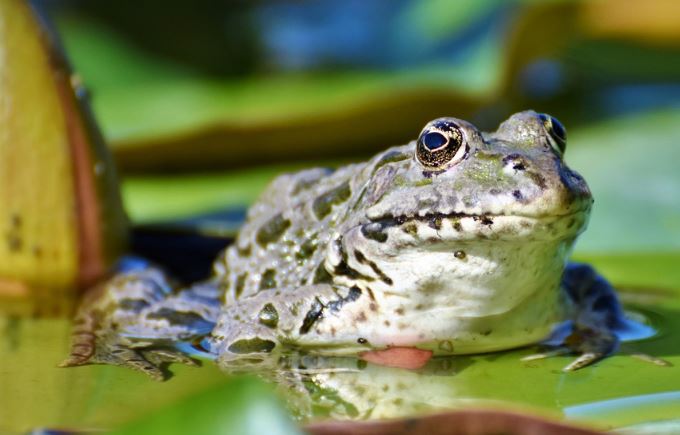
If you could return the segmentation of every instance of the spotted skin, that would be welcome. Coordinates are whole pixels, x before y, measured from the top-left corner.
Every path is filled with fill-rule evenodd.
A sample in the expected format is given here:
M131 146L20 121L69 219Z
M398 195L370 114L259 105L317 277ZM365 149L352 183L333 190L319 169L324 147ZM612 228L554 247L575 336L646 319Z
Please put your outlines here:
M616 327L624 316L612 287L588 266L567 266L567 257L577 236L585 229L593 198L584 179L563 162L567 132L552 118L528 110L512 116L493 133L482 133L466 121L444 117L427 124L416 141L386 150L366 162L331 170L319 168L276 177L249 212L236 241L215 260L213 278L185 289L177 288L160 270L150 265L115 277L80 309L72 354L66 365L100 362L127 365L161 379L160 366L174 361L191 362L173 347L178 343L198 343L224 366L266 359L288 348L302 348L317 354L343 355L396 346L415 346L437 355L488 352L537 343L549 335L557 323L571 319L573 333L551 352L580 354L571 369L594 362L617 349Z

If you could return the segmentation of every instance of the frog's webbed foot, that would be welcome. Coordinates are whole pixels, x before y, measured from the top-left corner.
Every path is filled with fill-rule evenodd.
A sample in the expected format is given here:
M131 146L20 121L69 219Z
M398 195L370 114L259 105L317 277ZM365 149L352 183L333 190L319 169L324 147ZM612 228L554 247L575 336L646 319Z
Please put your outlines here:
M560 344L551 346L546 346L543 352L522 358L523 361L530 361L557 356L572 354L578 355L577 358L563 368L565 372L577 370L592 364L602 359L616 351L619 341L616 335L611 333L605 329L598 329L582 328L577 326L573 330Z
M161 347L156 343L151 342L133 341L112 334L99 334L93 338L92 344L88 347L74 345L70 356L59 367L71 367L92 364L106 364L126 367L146 374L155 380L160 381L165 380L171 376L166 366L172 363L180 363L192 366L199 366L200 363L178 350L171 347ZM86 349L87 353L81 353Z
M198 365L197 361L189 357L175 346L180 341L191 341L210 333L219 310L218 293L217 287L211 283L199 284L181 291L175 291L164 273L157 268L147 267L119 275L87 295L76 316L70 355L60 366L67 367L91 364L107 364L123 366L145 373L157 381L168 378L167 365L176 362L194 366Z
M530 361L565 355L574 354L579 355L576 359L563 368L565 372L577 370L597 362L602 359L618 351L619 347L619 341L616 335L607 333L602 331L596 332L592 330L576 330L566 338L562 344L555 346L545 346L542 352L524 357L521 361ZM650 355L633 351L629 349L621 350L621 352L633 358L662 367L670 367L673 365L666 360Z
M569 264L565 270L562 285L571 308L569 325L571 329L565 333L564 326L558 327L546 343L544 352L522 358L527 361L568 354L577 354L577 358L565 367L563 371L573 371L590 365L618 351L620 340L619 335L623 333L632 321L627 319L614 289L609 282L596 272L592 267L581 264ZM635 354L633 356L660 366L670 365L667 361L647 355Z

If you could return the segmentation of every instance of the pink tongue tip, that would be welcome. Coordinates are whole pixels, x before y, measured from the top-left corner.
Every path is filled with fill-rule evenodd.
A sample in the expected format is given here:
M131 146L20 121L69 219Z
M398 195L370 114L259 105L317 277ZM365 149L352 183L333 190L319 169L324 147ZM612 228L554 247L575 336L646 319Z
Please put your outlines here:
M376 350L363 352L358 355L363 360L378 365L397 368L410 369L418 369L422 367L429 361L433 354L431 350L424 350L413 347L391 347L383 350Z

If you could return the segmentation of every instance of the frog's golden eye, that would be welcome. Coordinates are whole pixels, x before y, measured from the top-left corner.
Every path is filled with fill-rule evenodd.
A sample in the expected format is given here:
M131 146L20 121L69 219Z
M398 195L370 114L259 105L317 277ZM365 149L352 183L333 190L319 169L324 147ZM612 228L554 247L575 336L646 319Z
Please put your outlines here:
M442 169L460 161L465 155L467 148L462 131L458 125L450 120L442 117L427 124L421 133L417 141L416 148L416 157L419 163L428 169L433 170Z
M564 154L566 147L566 130L560 121L550 115L544 114L539 114L538 117L542 122L551 140L551 144L560 154Z

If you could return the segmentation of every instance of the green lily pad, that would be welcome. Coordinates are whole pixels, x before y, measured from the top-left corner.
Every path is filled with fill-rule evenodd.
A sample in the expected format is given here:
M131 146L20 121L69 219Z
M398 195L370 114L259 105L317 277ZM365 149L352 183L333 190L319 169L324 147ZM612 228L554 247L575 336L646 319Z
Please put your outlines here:
M209 364L199 370L193 370L188 367L177 367L175 382L163 384L150 381L143 374L130 372L107 366L87 366L73 371L56 367L65 357L70 341L71 320L67 318L51 318L41 319L17 317L7 317L3 315L0 319L0 432L16 433L39 427L62 428L110 428L135 419L185 396L193 394L226 380L216 368Z
M569 132L569 147L566 154L567 163L582 174L590 185L595 201L589 228L579 241L577 247L578 251L603 252L676 251L680 249L680 175L677 165L680 160L680 147L677 142L680 137L680 109L670 109L616 118Z
M185 398L113 433L117 435L146 434L150 435L183 434L209 435L230 433L248 435L270 434L275 435L293 435L301 433L274 396L272 390L254 377L239 377L231 380L219 386Z
M322 417L367 418L405 417L427 412L483 406L528 411L611 429L677 422L677 410L680 405L680 343L677 338L680 333L680 206L677 138L680 132L680 112L669 110L621 118L571 131L567 160L588 179L597 200L590 228L578 245L577 260L590 262L618 285L628 310L644 319L659 332L650 338L625 344L623 352L576 373L561 372L569 357L522 363L520 358L534 352L535 348L464 357L438 358L419 371L381 367L348 359L338 361L350 369L332 374L320 371L300 391L280 383L279 390L286 395L291 412L305 420ZM233 432L241 428L270 433L295 433L295 429L280 410L271 390L252 378L229 378L208 360L201 369L172 365L175 376L166 383L153 382L139 373L113 366L93 366L65 369L55 367L68 354L71 320L60 318L23 318L0 315L0 432L23 432L39 427L91 430L119 428L120 433L216 432L221 428ZM196 82L193 72L175 69L154 87L155 73L167 73L166 65L138 57L126 69L131 85L122 92L113 85L100 87L101 112L110 138L156 136L169 131L174 134L227 113L246 125L251 116L274 117L289 98L288 92L309 92L308 105L290 106L290 113L303 115L327 106L346 104L354 95L345 93L350 87L365 96L413 81L413 77L352 76L326 77L302 86L297 76L278 81L246 83L237 91L222 83ZM127 177L124 186L125 199L135 223L174 219L230 207L247 207L271 177L283 170L300 168L296 166L268 166L253 171L193 176ZM119 51L123 63L129 52L116 41L106 40L107 50L93 44L84 59ZM669 360L673 367L659 367L628 356L639 351ZM137 104L148 104L151 117L139 122L127 110ZM167 94L184 105L166 105L162 99L143 99L144 92ZM228 92L252 103L224 102L222 97ZM83 44L101 37L96 32L78 40ZM418 72L429 80L443 70ZM103 80L114 80L114 69Z
M591 262L618 284L628 309L645 317L659 332L653 337L626 344L624 351L593 366L573 373L560 372L571 357L561 357L528 363L519 360L536 349L525 349L466 357L436 358L419 372L350 362L350 370L344 370L331 377L321 378L317 389L295 390L283 384L278 389L286 394L292 412L305 419L324 416L367 418L401 417L420 413L479 406L528 411L609 428L622 427L676 416L680 383L680 349L677 338L680 328L680 254L645 254L579 257ZM165 383L151 381L141 374L117 367L99 366L60 369L55 366L67 354L70 323L64 319L28 319L3 317L0 323L0 430L16 432L36 427L69 428L113 428L133 423L159 411L141 426L162 424L161 408L224 383L223 388L205 394L197 407L207 409L200 417L209 421L212 413L219 422L220 413L209 397L221 397L231 390L237 399L228 406L258 407L258 400L252 399L271 393L247 382L234 384L208 360L201 369L172 365L175 376ZM668 360L674 367L661 367L633 358L625 353L647 353Z

